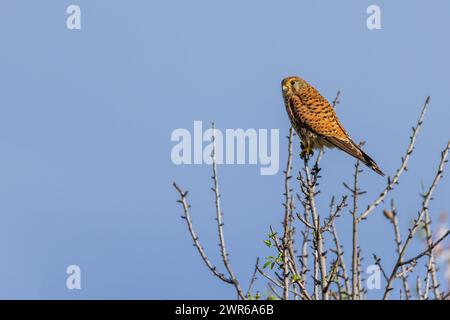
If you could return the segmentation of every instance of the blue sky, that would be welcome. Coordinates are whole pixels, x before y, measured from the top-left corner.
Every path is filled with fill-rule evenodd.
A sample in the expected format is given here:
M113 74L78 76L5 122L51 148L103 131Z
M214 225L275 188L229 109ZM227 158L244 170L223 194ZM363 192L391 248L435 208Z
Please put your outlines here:
M193 219L199 236L212 260L219 263L209 165L175 166L170 159L172 130L179 128L192 129L194 120L215 121L217 128L278 128L282 138L288 133L289 125L280 92L280 80L287 75L299 74L319 89L331 101L339 89L343 92L337 114L354 139L366 141L365 149L388 175L393 175L408 142L408 137L427 95L432 95L429 111L408 171L394 192L404 233L420 204L421 183L428 185L438 163L439 155L450 135L449 120L450 48L448 41L448 1L243 1L61 1L7 1L0 3L0 36L2 40L0 81L0 298L124 298L128 299L183 298L235 298L234 290L212 277L200 260L188 235L171 182L175 180L190 192ZM219 167L226 235L231 261L245 288L250 278L255 259L269 254L263 243L269 224L279 228L283 212L281 204L283 188L282 170L275 176L260 176L258 167L250 165L223 165ZM361 227L361 243L369 265L372 252L379 254L387 265L393 264L394 254L391 227L378 209ZM331 195L345 194L342 181L350 181L354 161L341 152L331 151L325 154L319 208L326 211ZM362 208L378 194L386 181L366 169L362 176L362 185L369 193L363 197ZM449 208L449 181L445 178L439 186L431 206L433 217ZM366 29L366 7L374 2L382 9L382 30ZM82 271L82 290L66 290L66 266L78 264ZM66 29L66 8L71 4L80 5L82 14L82 30ZM338 224L343 242L349 242L351 233L349 214ZM286 140L281 138L280 165L284 167ZM261 279L256 288L265 293L265 282ZM415 241L413 249L420 249L420 243Z

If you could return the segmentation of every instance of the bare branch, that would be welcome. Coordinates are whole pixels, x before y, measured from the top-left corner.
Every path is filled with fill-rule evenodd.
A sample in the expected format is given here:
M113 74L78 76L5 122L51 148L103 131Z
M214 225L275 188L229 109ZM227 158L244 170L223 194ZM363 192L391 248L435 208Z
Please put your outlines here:
M431 244L428 248L419 254L414 257L400 263L400 266L406 265L412 263L416 263L418 259L419 259L428 254L441 242L450 234L450 230L449 229L446 233L435 242ZM435 298L440 298L438 297L437 297Z
M294 261L294 256L293 251L289 251L290 257L290 259L288 259L288 263L290 270L290 272L294 275L297 280L293 283L297 284L300 290L300 294L305 298L309 300L310 300L310 298L308 294L304 284L301 279L304 277L299 277L299 272L296 265ZM273 236L271 238L273 242L273 243L277 249L278 253L283 253L284 249L282 245L280 244L276 235L276 233L272 227L270 227L270 231ZM295 292L290 289L289 290L291 292Z
M308 245L310 230L306 226L305 229L302 233L302 243L301 248L302 252L301 255L302 273L302 277L304 278L305 284L306 286L306 281L308 270L309 272L308 265ZM306 222L309 216L307 209L305 208L304 218Z
M199 240L194 230L191 217L189 211L190 206L188 204L186 199L188 192L184 192L174 181L173 184L174 187L180 195L178 202L182 205L184 214L182 217L186 222L188 227L189 232L193 241L194 241L194 245L197 249L202 259L211 272L217 277L221 280L227 283L232 284L232 280L228 278L223 274L217 271L216 267L212 265L199 241Z
M391 211L385 210L383 212L385 216L392 224L394 228L395 241L396 245L396 250L397 254L400 254L402 247L402 243L396 208L393 200L391 200ZM399 276L402 280L403 286L405 293L406 300L409 300L411 298L411 294L408 283L407 278L408 273L403 265L401 267L401 276Z
M433 292L436 299L440 299L441 295L439 288L439 285L436 272L436 266L433 252L430 249L427 268L427 281L431 277L432 284L433 288ZM429 249L432 245L433 241L432 237L431 224L431 220L429 210L425 210L424 225L425 232L426 236L426 241ZM426 287L429 288L429 286ZM428 289L427 292L428 295Z
M268 286L271 292L280 300L284 299L283 298L276 290L272 285L271 283L268 283Z
M351 210L352 218L352 281L352 299L355 300L359 299L359 292L358 287L359 279L357 270L358 268L358 261L359 257L358 246L358 226L359 222L358 217L358 196L360 193L358 182L359 175L361 171L359 170L360 163L358 159L355 164L355 169L353 183L353 188L351 189L353 201L353 209ZM362 143L359 144L362 145Z
M314 230L314 226L306 220L306 218L301 216L301 214L297 214L297 217L305 226L306 227L312 230Z
M450 298L450 290L449 292L443 295L441 300L449 300Z
M382 273L383 276L386 281L388 281L388 277L381 264L381 260L377 255L373 254L373 256L375 263L379 268Z
M340 92L341 94L340 90L338 90L334 100L332 101L332 105L334 109L340 102L339 98L340 96Z
M308 161L308 157L305 157L304 162L304 169L305 175L304 179L300 173L299 178L301 182L301 187L302 191L305 195L307 203L312 215L312 220L314 228L314 240L313 242L315 251L314 255L315 277L315 296L317 299L317 272L319 269L321 277L320 280L320 285L323 299L328 301L329 293L323 289L326 289L327 284L326 256L323 247L323 235L321 229L320 220L316 206L315 197L317 193L315 188L316 188L320 170L319 165L320 160L323 154L321 150L317 156L316 161L311 171L309 168Z
M334 202L334 198L333 196L332 201L330 207L330 214L328 219L324 226L320 229L324 232L328 231L333 224L335 219L340 216L340 211L347 206L346 199L347 201L347 196L343 196L341 201L333 212Z
M413 226L410 230L407 238L399 255L396 263L393 269L385 290L383 297L383 299L387 299L392 288L392 282L394 281L397 271L400 266L406 264L402 262L402 261L407 249L420 225L420 221L421 222L432 198L432 195L443 174L444 168L450 148L450 140L441 154L441 160L438 166L438 169L434 178L428 190L423 197L422 207L415 222Z
M257 280L257 275L256 277L257 271L257 270L259 263L259 256L256 260L254 269L249 286L247 290L246 297L248 298L250 296L251 292L251 290L255 281Z
M420 276L417 276L416 281L416 293L419 299L419 300L423 300L423 295L422 291L421 286Z
M326 287L325 287L324 291L326 294L329 290L331 286L331 284L335 281L333 281L338 272L339 266L339 258L337 258L332 264L330 270L329 277L327 281Z
M336 226L335 225L333 221L332 229L333 237L335 245L337 255L339 260L339 264L342 270L342 275L347 295L351 292L349 279L347 269L346 267L342 249L337 232Z
M413 127L413 132L410 138L410 142L404 157L402 157L402 162L400 166L397 170L392 180L388 177L387 181L387 185L383 191L380 194L367 208L360 216L358 219L360 220L366 219L369 214L383 201L386 196L394 187L398 182L401 175L404 171L407 171L407 165L411 155L413 151L416 140L417 135L422 125L424 118L430 99L429 95L426 99L417 123L415 127Z
M283 269L284 273L283 286L283 299L288 301L289 297L290 278L289 265L289 261L290 251L289 249L292 244L292 233L291 226L293 206L291 194L290 179L291 179L292 159L293 128L291 127L289 131L288 144L288 158L286 168L284 172L285 176L285 202L284 204L285 210L283 228L284 226L283 245ZM292 262L295 263L295 260Z
M259 265L256 266L257 271L271 283L280 288L283 289L283 284L279 282L278 282L272 278L259 267ZM303 298L309 300L311 300L311 298L305 291L304 295L299 295ZM290 290L291 293L295 295L297 295L299 294L292 290ZM282 299L281 296L280 299Z
M213 183L213 191L215 196L216 216L219 240L219 244L221 251L222 259L225 267L233 284L234 285L239 297L245 301L245 295L243 291L240 286L239 282L234 273L230 264L226 247L225 242L223 231L222 213L220 199L220 195L218 179L216 158L215 149L215 128L213 122L212 126L213 132L212 139L213 143L213 147L211 157L212 157L213 177L212 175Z
M398 278L403 278L405 277L414 270L415 266L415 264L413 264L405 268L401 271L397 273L395 277Z

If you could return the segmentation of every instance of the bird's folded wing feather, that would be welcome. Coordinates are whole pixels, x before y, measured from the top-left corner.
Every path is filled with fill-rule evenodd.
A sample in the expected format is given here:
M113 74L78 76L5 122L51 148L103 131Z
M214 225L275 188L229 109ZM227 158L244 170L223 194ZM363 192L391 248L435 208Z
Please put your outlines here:
M305 89L303 93L293 95L290 100L292 112L296 114L301 123L302 126L322 136L331 136L345 140L349 139L345 130L339 121L333 108L325 98L321 96L319 92L311 86L310 88Z

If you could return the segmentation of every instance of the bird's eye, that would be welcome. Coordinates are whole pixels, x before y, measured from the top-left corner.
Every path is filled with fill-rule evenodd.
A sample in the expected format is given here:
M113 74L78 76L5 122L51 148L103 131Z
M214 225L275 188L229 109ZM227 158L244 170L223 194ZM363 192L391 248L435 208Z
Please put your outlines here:
M295 81L293 80L289 83L293 86L295 83Z

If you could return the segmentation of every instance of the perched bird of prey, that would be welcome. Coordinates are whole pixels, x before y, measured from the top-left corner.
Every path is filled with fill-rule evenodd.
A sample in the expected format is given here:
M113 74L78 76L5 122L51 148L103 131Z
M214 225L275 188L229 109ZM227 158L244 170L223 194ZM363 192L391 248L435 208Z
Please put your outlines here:
M301 146L302 148L301 157L304 158L312 154L314 149L323 149L323 147L327 147L331 148L336 147L344 151L362 162L380 175L384 175L376 163L351 139L338 119L334 109L326 99L312 86L300 77L293 76L282 79L282 91L287 112L292 125L301 139Z

